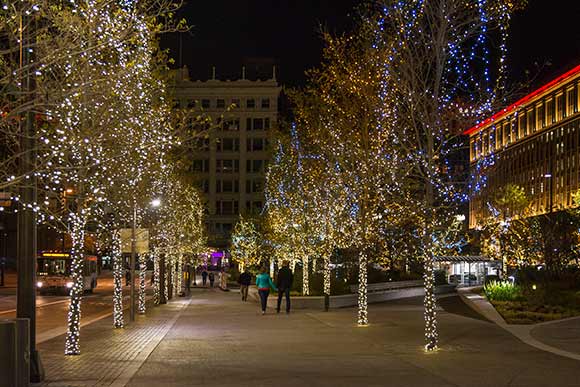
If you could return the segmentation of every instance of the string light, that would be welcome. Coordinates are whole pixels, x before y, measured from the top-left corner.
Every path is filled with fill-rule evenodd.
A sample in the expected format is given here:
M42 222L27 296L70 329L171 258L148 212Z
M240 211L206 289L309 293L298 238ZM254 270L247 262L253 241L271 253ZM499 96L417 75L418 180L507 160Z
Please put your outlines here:
M114 328L124 328L123 299L123 259L121 249L121 245L120 232L116 229L112 234L111 252L113 264L113 278L114 282L113 301L113 324Z

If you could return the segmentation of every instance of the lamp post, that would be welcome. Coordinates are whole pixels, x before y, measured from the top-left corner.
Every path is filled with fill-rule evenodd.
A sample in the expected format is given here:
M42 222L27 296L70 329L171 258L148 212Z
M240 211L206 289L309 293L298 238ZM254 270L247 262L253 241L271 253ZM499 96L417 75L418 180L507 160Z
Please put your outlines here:
M18 273L17 300L17 318L25 318L29 320L29 346L27 356L30 360L30 369L29 378L31 382L41 382L44 378L44 371L40 357L36 349L36 288L37 216L35 208L23 209L18 212L17 229L17 269ZM36 131L33 108L28 107L21 122L21 131L20 144L21 148L20 167L20 173L26 177L25 182L20 189L20 201L36 207L37 193L37 180L35 172L36 154ZM19 27L21 90L27 101L30 105L34 105L36 85L34 77L30 68L34 62L32 46L34 42L32 34L35 21L24 8L20 13ZM23 7L29 6L28 2L23 2Z

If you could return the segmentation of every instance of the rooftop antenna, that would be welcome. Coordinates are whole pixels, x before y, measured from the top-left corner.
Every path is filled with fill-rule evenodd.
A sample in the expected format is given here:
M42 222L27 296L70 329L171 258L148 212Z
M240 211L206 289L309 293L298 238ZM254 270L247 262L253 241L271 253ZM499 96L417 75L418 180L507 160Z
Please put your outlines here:
M216 70L215 66L212 66L212 80L215 80L216 78Z
M246 70L245 66L242 66L242 79L244 80L246 77Z
M272 78L275 82L276 80L276 65L273 65L273 71Z

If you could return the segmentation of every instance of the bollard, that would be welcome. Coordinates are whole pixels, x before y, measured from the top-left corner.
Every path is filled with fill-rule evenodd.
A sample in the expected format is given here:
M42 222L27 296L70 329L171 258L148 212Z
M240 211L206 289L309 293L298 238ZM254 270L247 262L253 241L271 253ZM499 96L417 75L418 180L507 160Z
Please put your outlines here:
M17 348L16 355L16 362L17 386L28 387L30 384L30 320L27 318L18 318L15 320L16 326L16 344Z
M17 349L16 336L16 322L13 320L0 320L0 343L3 343L0 346L0 375L3 375L0 379L0 387L12 387L17 386L17 360L16 353Z

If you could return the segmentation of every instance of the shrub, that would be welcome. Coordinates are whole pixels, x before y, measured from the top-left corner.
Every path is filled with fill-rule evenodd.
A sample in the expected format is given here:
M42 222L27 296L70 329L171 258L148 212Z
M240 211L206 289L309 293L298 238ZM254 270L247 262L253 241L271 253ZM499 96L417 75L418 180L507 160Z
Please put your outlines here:
M446 285L448 284L447 280L446 271L444 270L435 270L434 273L434 277L435 285L438 286L442 285Z
M519 287L510 282L502 281L491 281L486 283L484 287L485 294L490 301L512 301L521 298L521 291Z

